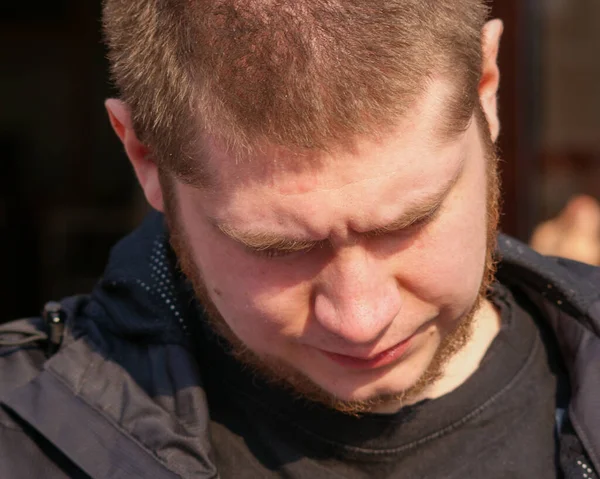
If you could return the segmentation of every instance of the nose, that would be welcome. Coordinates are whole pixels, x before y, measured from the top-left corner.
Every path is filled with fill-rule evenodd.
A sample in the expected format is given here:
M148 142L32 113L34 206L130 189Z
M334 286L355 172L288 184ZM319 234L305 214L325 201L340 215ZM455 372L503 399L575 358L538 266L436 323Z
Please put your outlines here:
M401 307L401 293L395 278L380 261L374 260L362 246L355 245L336 252L329 264L322 270L314 298L314 314L317 322L329 332L345 342L358 346L366 346L378 340L385 332L398 314Z

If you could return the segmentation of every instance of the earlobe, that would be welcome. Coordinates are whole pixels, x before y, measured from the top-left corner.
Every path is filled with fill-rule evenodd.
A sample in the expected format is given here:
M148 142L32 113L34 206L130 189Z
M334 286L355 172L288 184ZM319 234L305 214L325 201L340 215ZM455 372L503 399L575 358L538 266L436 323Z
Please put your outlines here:
M105 104L111 124L116 134L122 142L128 157L134 169L137 178L143 190L147 200L152 207L160 211L164 211L162 191L160 185L158 167L151 157L150 150L139 140L133 127L130 111L126 104L119 100L113 99L108 99Z
M503 24L501 20L496 19L488 22L485 26L482 33L482 51L483 57L481 78L479 85L479 94L480 102L486 116L490 129L491 138L495 142L499 136L500 128L497 107L497 98L500 81L500 73L498 65L498 56L500 41L503 30Z

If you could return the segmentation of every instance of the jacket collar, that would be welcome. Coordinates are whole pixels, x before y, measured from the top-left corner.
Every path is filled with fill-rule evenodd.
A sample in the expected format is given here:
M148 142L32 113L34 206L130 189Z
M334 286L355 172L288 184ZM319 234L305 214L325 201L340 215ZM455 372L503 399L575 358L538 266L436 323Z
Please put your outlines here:
M542 256L519 241L501 234L498 239L498 253L501 260L498 274L498 278L501 282L519 287L528 287L537 291L548 302L556 306L565 313L574 315L582 324L600 338L600 268L595 267L562 258Z
M96 306L92 314L99 325L120 336L135 338L142 341L163 343L186 344L186 324L185 319L196 306L189 302L192 295L190 286L176 267L177 261L169 243L169 238L163 215L153 210L145 219L139 228L119 242L112 250L104 274L92 294L92 303Z

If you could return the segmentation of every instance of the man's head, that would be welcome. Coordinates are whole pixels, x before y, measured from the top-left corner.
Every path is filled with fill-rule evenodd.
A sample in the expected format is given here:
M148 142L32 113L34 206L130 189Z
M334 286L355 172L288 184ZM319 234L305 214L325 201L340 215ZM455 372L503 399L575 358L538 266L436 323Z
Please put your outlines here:
M357 410L431 389L450 367L464 374L479 357L492 329L480 307L492 270L491 254L496 230L498 187L493 143L498 133L495 98L498 82L496 55L501 26L497 21L484 26L486 8L480 1L447 1L345 2L318 0L287 2L233 0L193 2L106 1L105 22L115 77L125 102L107 101L111 120L126 149L150 204L166 213L177 255L220 333L231 342L238 357L271 378L291 384L297 392L340 408Z

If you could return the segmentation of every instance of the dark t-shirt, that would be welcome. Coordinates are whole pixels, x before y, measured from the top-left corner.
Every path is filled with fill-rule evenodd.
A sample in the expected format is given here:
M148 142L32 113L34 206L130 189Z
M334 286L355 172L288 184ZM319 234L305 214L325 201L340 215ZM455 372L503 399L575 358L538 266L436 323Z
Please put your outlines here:
M505 287L496 284L491 299L501 312L502 326L477 371L456 390L438 399L423 401L392 415L369 414L359 417L348 416L298 399L253 377L224 352L219 342L203 334L199 348L206 377L207 394L211 413L211 435L218 468L222 478L257 478L282 477L314 479L321 478L375 478L398 477L421 478L549 478L560 477L557 473L556 413L562 373L553 341L537 318L538 312L523 298L515 298Z

